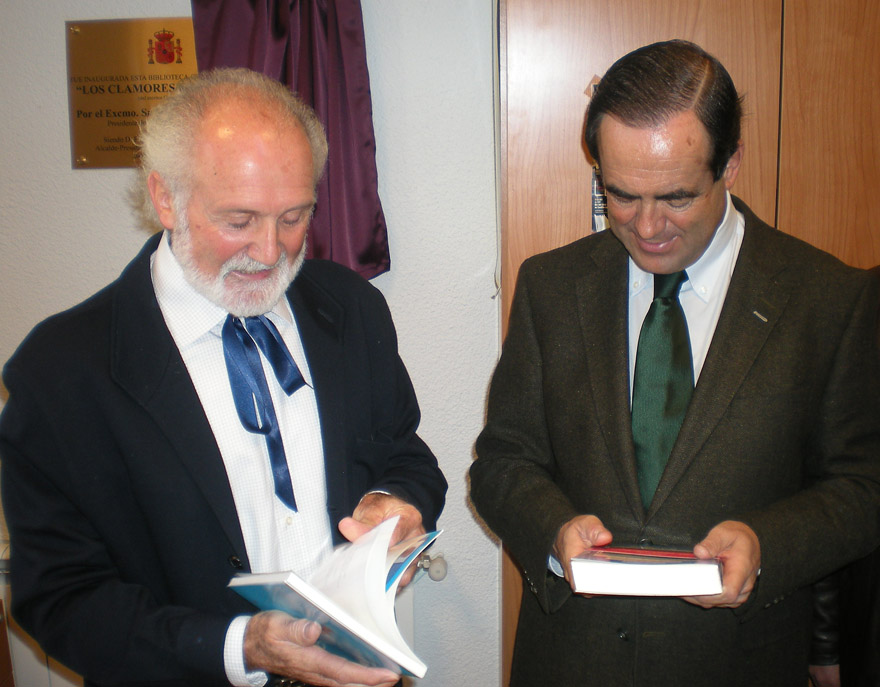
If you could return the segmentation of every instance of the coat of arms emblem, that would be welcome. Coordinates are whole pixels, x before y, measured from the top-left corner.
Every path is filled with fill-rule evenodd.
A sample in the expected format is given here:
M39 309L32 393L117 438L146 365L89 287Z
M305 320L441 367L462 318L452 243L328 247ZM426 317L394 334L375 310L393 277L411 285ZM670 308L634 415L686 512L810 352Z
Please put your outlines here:
M148 63L153 64L157 62L163 64L169 64L173 62L182 63L182 49L180 43L180 39L174 39L174 31L163 29L154 33L154 39L148 39Z

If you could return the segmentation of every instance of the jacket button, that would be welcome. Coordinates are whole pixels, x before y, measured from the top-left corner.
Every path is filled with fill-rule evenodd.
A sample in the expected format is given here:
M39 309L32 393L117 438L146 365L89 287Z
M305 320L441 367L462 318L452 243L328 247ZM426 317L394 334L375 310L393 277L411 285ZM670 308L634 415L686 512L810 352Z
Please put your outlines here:
M230 565L233 569L240 570L244 568L243 564L241 560L238 556L233 554L227 559Z
M653 543L651 539L647 538L641 538L638 542L639 546L644 548L645 547L650 547Z
M618 629L617 632L617 636L620 640L624 641L628 641L628 635L626 631L622 629Z

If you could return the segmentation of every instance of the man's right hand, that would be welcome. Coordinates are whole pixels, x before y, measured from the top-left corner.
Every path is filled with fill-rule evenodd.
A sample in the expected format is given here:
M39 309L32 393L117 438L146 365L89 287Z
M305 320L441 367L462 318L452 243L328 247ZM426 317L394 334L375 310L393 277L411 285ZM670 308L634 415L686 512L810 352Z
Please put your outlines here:
M553 554L563 567L565 578L573 588L570 558L581 554L595 546L603 546L609 544L612 540L612 534L595 515L582 515L574 518L562 525L556 537Z
M248 622L244 640L245 663L248 671L260 670L273 674L303 681L312 685L327 687L392 687L400 679L398 675L386 669L365 667L345 660L314 645L321 633L321 626L314 622L302 619L297 619L278 611L256 613Z

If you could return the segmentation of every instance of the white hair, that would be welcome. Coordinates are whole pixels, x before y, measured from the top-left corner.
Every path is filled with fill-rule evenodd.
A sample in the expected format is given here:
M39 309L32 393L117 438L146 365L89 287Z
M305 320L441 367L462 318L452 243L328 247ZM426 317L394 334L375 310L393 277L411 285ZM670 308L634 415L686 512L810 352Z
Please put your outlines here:
M134 200L147 222L161 228L149 195L147 179L153 171L157 172L167 186L178 208L184 208L188 203L192 173L190 165L193 156L198 128L208 110L223 100L237 99L247 102L256 102L276 109L281 124L286 123L303 129L309 143L313 161L315 186L323 174L328 154L327 140L323 127L314 110L284 85L258 72L242 68L222 68L201 73L178 83L174 92L155 106L141 127L139 139L140 174Z

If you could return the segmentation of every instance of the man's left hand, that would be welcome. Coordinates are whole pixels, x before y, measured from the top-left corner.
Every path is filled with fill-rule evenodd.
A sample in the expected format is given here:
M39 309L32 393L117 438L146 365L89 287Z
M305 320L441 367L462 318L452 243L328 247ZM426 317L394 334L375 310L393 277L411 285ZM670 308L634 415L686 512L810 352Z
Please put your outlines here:
M424 533L421 514L415 507L399 498L388 494L378 493L368 493L361 499L352 516L344 518L339 522L339 530L349 541L353 541L380 523L394 516L401 516L392 538L392 544Z
M810 665L809 670L811 684L815 687L841 687L840 667L837 663L833 665Z
M349 541L353 541L380 523L394 516L401 516L390 541L393 544L425 533L420 512L412 505L392 495L380 493L370 493L362 497L352 516L344 518L338 523L339 530ZM402 576L399 589L405 587L413 578L415 571L414 564Z
M754 531L744 523L736 521L725 521L715 526L701 542L695 546L694 553L697 558L704 559L718 558L722 563L722 593L715 595L683 597L685 601L706 608L722 607L727 608L736 608L746 601L754 587L761 565L760 541Z

